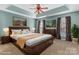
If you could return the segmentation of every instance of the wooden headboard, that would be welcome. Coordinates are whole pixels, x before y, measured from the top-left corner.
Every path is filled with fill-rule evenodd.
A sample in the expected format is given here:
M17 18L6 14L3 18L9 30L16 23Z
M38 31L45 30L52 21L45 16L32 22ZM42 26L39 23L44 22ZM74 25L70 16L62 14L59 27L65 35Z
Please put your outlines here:
M10 30L15 29L17 30L18 29L24 30L22 29L29 29L30 31L30 28L25 26L21 27L17 26L10 26L9 29L9 35L13 34L11 33L13 32Z

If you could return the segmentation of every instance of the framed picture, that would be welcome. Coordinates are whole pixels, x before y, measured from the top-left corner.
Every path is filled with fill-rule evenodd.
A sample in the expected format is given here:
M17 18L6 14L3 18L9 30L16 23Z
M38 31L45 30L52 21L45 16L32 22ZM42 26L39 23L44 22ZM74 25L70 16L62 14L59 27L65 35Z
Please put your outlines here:
M13 26L27 26L27 20L24 18L17 17L13 17Z
M48 28L56 28L56 20L45 20L45 27Z

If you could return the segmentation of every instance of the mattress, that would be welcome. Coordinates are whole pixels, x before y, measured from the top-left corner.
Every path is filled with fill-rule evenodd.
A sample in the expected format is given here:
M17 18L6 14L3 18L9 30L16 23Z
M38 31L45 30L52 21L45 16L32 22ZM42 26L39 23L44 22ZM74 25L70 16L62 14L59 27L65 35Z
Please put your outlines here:
M40 44L40 42L42 42L50 39L51 37L52 39L52 35L48 34L43 34L45 35L41 36L31 39L27 40L26 43L27 46L34 46ZM30 35L35 33L30 33L28 34L21 34L11 35L11 39L12 38L16 40L18 40L20 38L18 37Z

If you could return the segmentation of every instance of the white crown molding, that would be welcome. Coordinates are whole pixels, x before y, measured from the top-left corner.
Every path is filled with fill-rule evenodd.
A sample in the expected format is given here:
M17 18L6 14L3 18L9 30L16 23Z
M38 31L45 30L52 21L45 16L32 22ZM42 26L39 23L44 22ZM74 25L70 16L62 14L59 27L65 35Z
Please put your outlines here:
M26 17L31 18L37 18L35 17L23 14L16 12L10 10L4 9L1 11L3 11L15 14Z

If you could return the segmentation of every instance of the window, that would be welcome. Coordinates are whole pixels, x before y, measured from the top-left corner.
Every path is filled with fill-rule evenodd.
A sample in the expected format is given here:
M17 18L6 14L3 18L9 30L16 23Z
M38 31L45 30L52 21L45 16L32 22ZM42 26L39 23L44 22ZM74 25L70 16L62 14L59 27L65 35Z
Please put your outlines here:
M48 29L52 28L56 28L56 20L46 20L45 23L46 28L50 28Z

